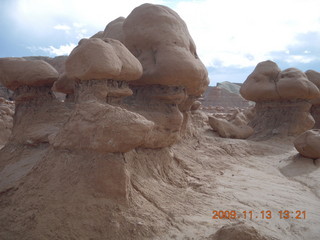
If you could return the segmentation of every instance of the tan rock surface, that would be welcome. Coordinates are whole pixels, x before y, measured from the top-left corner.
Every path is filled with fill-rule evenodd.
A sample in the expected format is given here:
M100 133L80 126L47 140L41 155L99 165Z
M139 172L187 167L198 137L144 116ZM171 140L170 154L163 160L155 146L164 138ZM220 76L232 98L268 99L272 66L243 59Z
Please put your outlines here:
M272 100L279 100L308 99L314 99L320 97L320 93L318 88L310 81L304 73L299 70L294 68L290 68L283 71L280 70L276 63L270 61L266 61L258 64L252 73L248 77L241 87L240 92L243 97L248 100L258 102Z
M29 60L42 60L48 63L56 69L59 74L61 74L65 72L65 62L67 58L67 56L58 56L51 58L52 57L40 56L30 56L28 57L23 57L24 59Z
M124 39L123 28L123 24L125 20L125 18L123 17L118 17L118 18L112 21L108 24L104 30L103 35L101 38L110 38L118 40L122 43L124 44Z
M105 153L112 152L126 152L142 145L154 124L140 115L128 111L121 108L95 102L88 102L77 105L68 121L60 132L53 138L51 143L55 147L70 149L88 150Z
M295 139L294 144L295 147L300 154L305 157L309 158L316 159L320 158L320 130L318 129L315 129L304 132Z
M311 101L312 105L313 104L310 110L311 114L313 117L315 121L314 129L319 129L320 127L320 96L319 98L313 99ZM305 73L310 81L313 82L320 90L320 73L316 71L312 70L309 70L305 72Z
M161 148L173 145L179 139L180 135L181 126L183 122L183 116L178 107L177 103L181 102L186 96L183 88L165 86L151 85L149 86L132 87L133 95L124 99L124 107L133 112L139 113L147 119L155 124L151 132L148 136L146 142L141 146L148 148Z
M291 142L286 139L256 142L247 140L228 139L217 137L208 129L208 125L194 120L199 118L198 113L192 114L190 124L195 127L193 134L171 147L162 149L147 149L139 148L124 154L100 154L87 151L76 151L52 149L48 144L35 147L23 147L7 146L0 151L0 211L0 239L27 239L60 239L72 237L79 239L209 239L222 227L231 223L244 222L247 227L239 229L242 235L253 227L255 234L275 240L288 240L317 239L319 232L318 220L320 208L320 188L319 169L314 165L312 160L299 157ZM284 201L287 209L306 210L307 219L294 219L280 219L278 211L282 210ZM221 211L236 210L238 219L212 219L214 210ZM272 211L272 219L261 219L262 208ZM244 219L243 211L247 211L247 219ZM231 231L225 231L226 236L232 235ZM253 218L249 219L249 211L252 211Z
M246 139L251 136L254 132L253 128L244 124L237 125L233 123L226 120L217 118L212 116L209 116L209 124L213 129L214 131L218 132L219 136L226 138Z
M106 39L102 40L98 38L92 38L90 39L82 39L79 44L70 54L66 62L66 73L67 77L72 79L87 80L111 79L118 80L125 80L127 81L134 80L140 77L142 73L142 68L139 62L119 41L112 39Z
M195 45L189 33L185 22L181 19L177 13L167 7L158 5L144 4L133 10L125 20L123 24L124 42L126 46L139 60L143 67L143 74L141 78L133 83L141 85L150 84L157 84L173 86L184 86L187 90L188 95L200 96L205 90L209 83L207 70L198 57Z
M6 144L9 139L11 135L11 132L13 125L14 105L14 102L8 101L5 99L0 97L0 149Z
M41 60L33 60L27 61L21 58L20 59L14 58L2 58L0 61L0 81L3 85L12 90L16 90L18 88L22 86L30 86L34 87L41 86L52 86L53 82L58 79L58 72L49 64Z
M237 223L239 224L234 224L226 225L224 226L220 229L213 235L208 238L208 240L268 240L268 239L272 240L272 238L267 238L261 235L254 227L246 225L247 224L241 223Z
M306 74L295 68L291 68L281 71L275 63L270 61L266 61L258 64L253 73L249 75L247 79L241 87L240 92L245 99L257 102L254 110L256 115L249 124L255 131L255 137L262 138L276 135L287 136L296 136L307 130L311 129L314 126L315 122L310 113L311 104L309 101L320 97L320 92L316 85L309 81Z
M60 92L66 94L74 94L75 84L75 80L68 78L66 74L64 73L65 74L61 74L57 80L57 81L54 82L52 89L53 91Z

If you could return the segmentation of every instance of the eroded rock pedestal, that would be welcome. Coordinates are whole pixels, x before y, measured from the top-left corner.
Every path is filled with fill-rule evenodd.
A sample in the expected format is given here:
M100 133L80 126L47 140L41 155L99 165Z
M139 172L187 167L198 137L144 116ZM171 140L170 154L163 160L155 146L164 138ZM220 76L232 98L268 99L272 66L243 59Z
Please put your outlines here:
M15 106L15 110L12 133L10 141L11 143L15 143L31 145L35 145L49 142L48 137L52 134L56 133L62 125L69 114L69 110L65 109L63 104L56 99L51 89L53 83L58 77L57 71L49 64L41 60L27 60L19 58L5 58L0 60L1 78L1 82L8 88L14 91Z
M272 136L276 135L287 136L296 136L307 130L311 129L314 125L315 122L313 118L310 113L311 103L307 101L303 100L280 100L278 101L270 101L260 102L256 103L255 108L255 115L254 119L250 122L250 126L254 128L257 135L264 136Z
M304 73L297 69L291 68L281 71L275 63L270 61L266 61L258 64L253 72L249 75L247 79L241 87L240 92L245 99L256 102L255 109L255 116L249 125L253 127L255 131L254 137L270 137L275 135L286 136L296 136L313 127L315 122L310 113L311 104L311 100L320 97L319 89L310 81Z

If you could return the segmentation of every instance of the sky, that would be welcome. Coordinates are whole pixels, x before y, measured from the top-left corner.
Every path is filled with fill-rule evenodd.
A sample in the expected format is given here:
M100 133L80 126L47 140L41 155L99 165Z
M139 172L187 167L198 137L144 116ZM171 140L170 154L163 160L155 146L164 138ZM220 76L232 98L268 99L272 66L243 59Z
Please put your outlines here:
M218 81L243 82L259 62L267 60L275 61L282 70L293 66L303 71L310 69L320 72L320 0L176 0L148 0L149 3L166 5L176 11L186 23L190 33L196 44L198 55L208 69L210 81L210 85L215 86ZM81 38L87 38L104 29L109 22L120 16L126 17L136 7L146 2L139 0L82 0L0 0L0 57L49 56L68 55Z

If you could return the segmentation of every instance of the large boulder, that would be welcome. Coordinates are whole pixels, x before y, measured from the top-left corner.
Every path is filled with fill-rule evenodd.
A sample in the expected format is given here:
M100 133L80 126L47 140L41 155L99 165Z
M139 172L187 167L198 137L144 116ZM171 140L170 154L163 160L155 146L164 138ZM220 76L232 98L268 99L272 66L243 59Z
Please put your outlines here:
M316 159L320 158L320 130L318 129L312 129L314 130L309 130L303 133L296 138L294 142L294 145L298 152L303 156L309 158Z
M304 73L297 69L291 68L281 71L275 62L270 61L266 61L258 64L252 73L248 77L241 87L240 92L245 99L256 102L255 109L255 118L248 124L254 128L256 137L269 137L274 135L289 136L296 136L313 127L315 122L310 113L311 104L310 101L320 97L320 92L316 85L310 81Z
M211 116L209 116L209 124L212 128L214 131L218 133L220 137L227 138L246 139L251 136L254 132L253 128L244 123L238 124L231 122L227 121L227 120Z

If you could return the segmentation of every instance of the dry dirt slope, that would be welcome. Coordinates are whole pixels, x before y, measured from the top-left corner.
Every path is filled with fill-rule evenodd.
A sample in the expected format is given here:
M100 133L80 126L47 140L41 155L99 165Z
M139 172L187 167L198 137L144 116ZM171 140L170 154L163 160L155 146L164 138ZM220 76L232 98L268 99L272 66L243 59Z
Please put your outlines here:
M138 149L124 154L113 154L101 155L88 152L73 152L53 150L49 145L35 147L8 145L0 151L0 239L214 239L213 234L222 226L241 222L256 229L258 233L268 239L295 240L317 240L320 235L320 170L317 162L299 157L294 149L290 140L276 139L260 142L245 140L222 139L210 130L204 115L198 112L193 115L193 124L190 124L187 136L178 144L172 147L159 150ZM242 215L236 220L212 219L212 210L253 211L253 219L244 219ZM107 187L128 186L128 202L117 203L106 198L103 190ZM306 211L307 215L306 219L279 219L278 210ZM129 177L129 182L124 182L120 175L114 174L112 182L114 186L108 185L103 181L105 174L120 173L123 165L125 172ZM271 219L254 218L263 210L270 210L273 214ZM107 163L105 171L99 171L103 163ZM124 194L120 189L118 195Z

